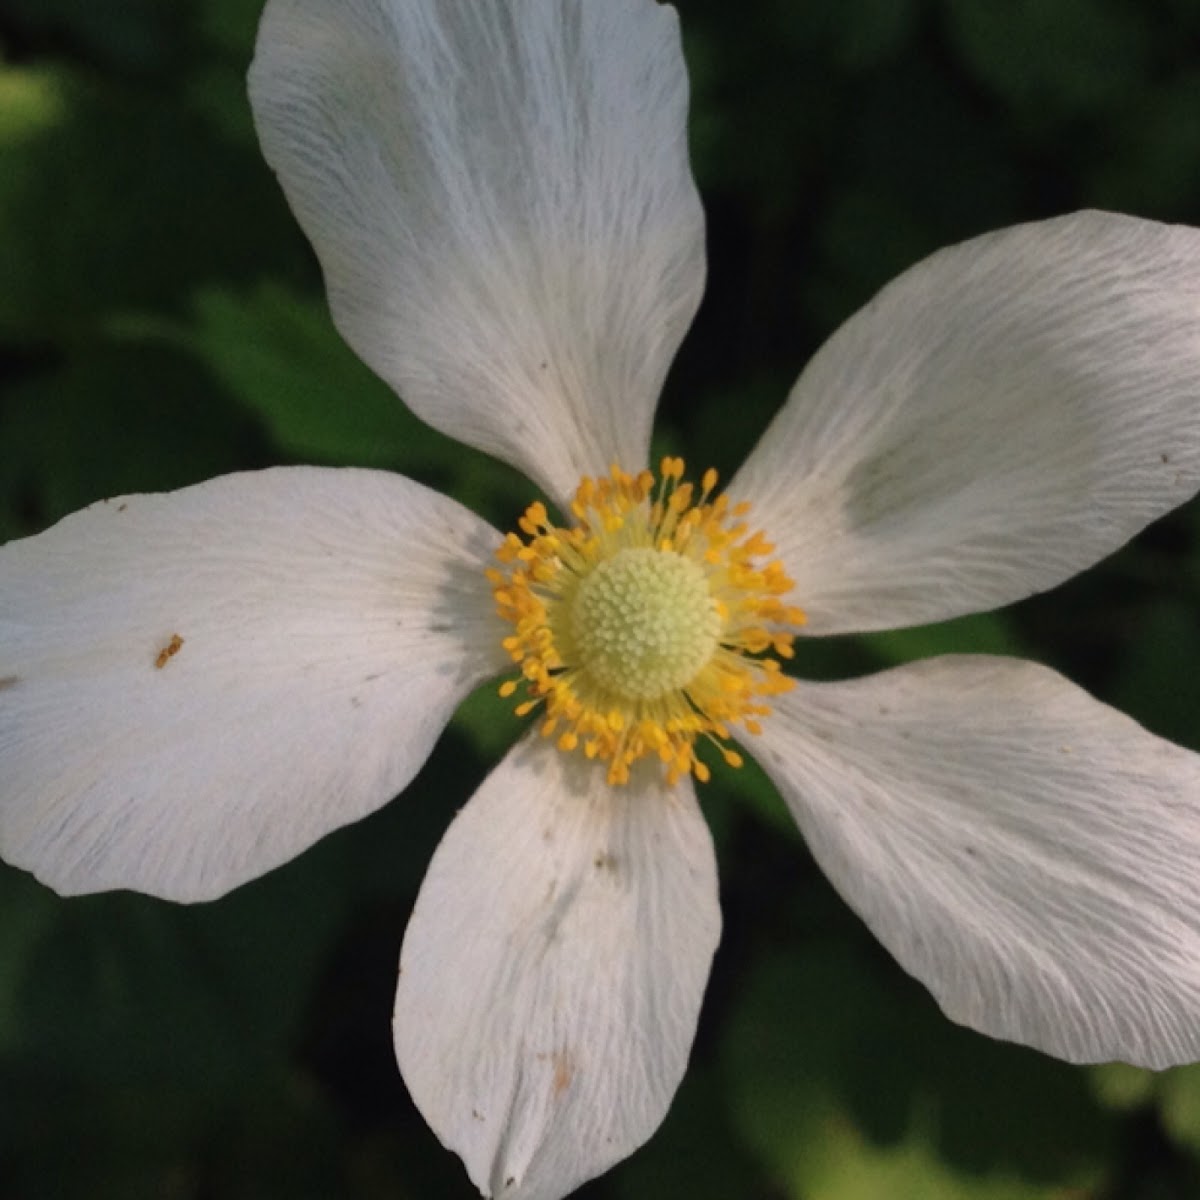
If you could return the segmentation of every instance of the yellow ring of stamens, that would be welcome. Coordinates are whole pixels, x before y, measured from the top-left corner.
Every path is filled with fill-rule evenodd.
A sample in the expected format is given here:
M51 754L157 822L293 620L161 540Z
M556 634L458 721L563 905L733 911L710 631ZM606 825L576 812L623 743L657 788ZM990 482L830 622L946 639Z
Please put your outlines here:
M753 735L770 709L769 698L793 687L778 659L793 657L793 628L805 624L805 613L780 599L794 586L778 560L765 561L774 547L744 522L749 505L731 505L724 493L713 498L717 472L706 471L698 498L692 483L683 483L683 459L664 458L658 482L649 470L632 477L614 465L607 477L581 479L570 509L576 525L556 527L542 502L532 503L496 553L503 567L487 571L500 616L514 627L503 644L521 673L499 688L505 698L526 691L515 711L521 716L543 707L541 734L556 738L558 748L607 762L610 783L626 783L633 762L657 755L671 783L689 773L707 781L710 770L694 753L697 737L712 741L729 765L741 766L741 757L726 744L734 725Z

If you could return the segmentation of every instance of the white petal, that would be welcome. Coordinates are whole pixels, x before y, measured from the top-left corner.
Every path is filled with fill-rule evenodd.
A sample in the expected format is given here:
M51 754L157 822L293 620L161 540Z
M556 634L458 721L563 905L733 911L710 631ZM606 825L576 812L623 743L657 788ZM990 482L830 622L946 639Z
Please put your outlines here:
M566 756L535 736L512 751L454 820L433 858L404 940L394 1026L398 1061L416 1103L444 1143L462 1156L473 1181L485 1195L514 1200L555 1200L634 1151L660 1124L685 1069L720 924L713 846L689 784L667 791L655 764L623 788L610 788L602 766Z
M924 623L994 607L1049 588L1116 549L1148 523L1192 495L1200 482L1200 231L1092 212L1001 231L937 253L897 279L840 329L814 359L730 490L755 503L755 519L768 531L798 583L793 600L809 613L811 633L858 631Z
M459 505L401 477L369 471L296 468L230 476L167 495L128 496L92 506L41 535L0 547L0 854L65 894L127 887L178 900L209 899L291 858L324 834L374 810L405 786L422 764L460 697L502 663L483 567L500 536Z
M340 0L269 0L249 84L261 143L323 265L335 321L351 345L430 425L514 463L561 500L584 474L604 471L615 458L632 471L645 464L652 415L668 364L695 310L703 287L703 217L686 158L687 83L675 11L648 0Z
M1072 1061L1120 1060L1156 1068L1200 1059L1200 757L1154 736L1044 667L1002 658L954 657L929 660L849 683L802 685L781 699L761 738L761 760L791 808L815 857L840 892L905 968L928 986L949 1017L990 1035L1020 1042Z

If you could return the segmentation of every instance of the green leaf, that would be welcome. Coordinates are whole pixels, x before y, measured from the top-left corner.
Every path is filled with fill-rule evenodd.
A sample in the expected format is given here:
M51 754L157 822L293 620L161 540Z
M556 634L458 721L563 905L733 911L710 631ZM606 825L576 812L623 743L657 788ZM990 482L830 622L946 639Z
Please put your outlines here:
M300 258L302 241L289 219L275 182L252 147L234 145L176 95L109 86L77 69L18 73L6 86L18 98L12 114L0 118L0 292L0 341L28 345L68 342L93 329L97 316L178 307L203 283L217 278L244 279Z
M988 654L1006 656L1023 656L1023 646L1010 619L1003 611L969 615L935 625L884 631L862 635L859 640L887 666L897 665L922 658L946 654Z
M1108 1120L1093 1104L1083 1072L964 1031L940 1017L929 998L886 962L875 963L848 945L812 944L792 955L773 954L761 962L745 988L725 1047L735 1115L742 1136L763 1156L796 1199L817 1196L825 1200L876 1200L896 1196L962 1200L1048 1200L1097 1178L1108 1135Z
M516 699L503 699L498 694L496 681L490 681L475 690L459 707L453 719L453 725L472 742L479 754L486 759L497 761L514 744L529 725L529 720L518 718L515 714Z
M262 7L261 0L200 0L200 27L203 34L214 44L232 55L243 56L247 47L253 45Z
M1200 1064L1172 1069L1162 1074L1158 1081L1158 1090L1161 1120L1164 1129L1173 1140L1196 1155L1200 1155Z
M1200 108L1200 70L1193 69L1182 75L1156 80L1121 111L1109 130L1104 152L1095 165L1091 187L1095 204L1121 211L1152 214L1160 219L1194 220L1200 188L1193 165L1200 160L1200 123L1194 119ZM1194 6L1194 12L1200 16L1200 6Z
M1122 1063L1113 1062L1091 1068L1090 1076L1094 1093L1103 1106L1120 1111L1133 1109L1153 1102L1156 1092L1158 1076L1152 1071Z
M944 0L951 39L970 70L989 88L1047 128L1056 120L1101 110L1121 102L1145 70L1151 38L1140 8L1103 0L1011 0L1001 4L977 0Z
M6 20L20 26L27 35L43 38L66 38L111 66L123 70L147 71L160 70L176 64L183 49L188 6L166 3L161 0L123 0L118 4L81 3L77 0L6 0Z
M55 896L28 876L0 863L0 1056L13 1052L20 1043L22 1028L19 1003L30 960L36 948L52 927L57 909Z
M402 401L356 357L334 328L323 302L269 282L246 294L210 289L197 294L194 325L124 324L126 335L165 338L194 352L244 406L257 416L281 451L302 460L395 469L444 490L506 527L511 521L509 514L530 502L532 487L513 469L438 432L415 417Z
M206 289L195 298L196 325L181 337L241 402L261 419L281 451L297 457L346 464L398 467L427 462L443 451L438 434L411 415L387 385L369 371L336 333L323 302L294 294L280 285L267 283L246 294Z
M327 844L303 860L277 870L213 905L184 907L126 893L79 898L56 904L53 925L28 958L17 1017L23 1052L79 1079L136 1086L169 1079L187 1080L189 1089L210 1094L236 1092L246 1077L277 1056L297 1037L316 975L348 911L350 893L337 869L338 847Z
M1200 629L1197 625L1194 604L1177 598L1163 598L1149 603L1137 623L1137 636L1126 645L1111 697L1112 703L1133 715L1160 735L1190 746L1200 745L1200 676L1195 667L1200 660Z
M62 73L46 67L6 67L0 70L0 146L10 152L58 127L65 119L70 105Z
M105 497L137 491L172 490L245 465L245 459L259 450L247 422L187 357L161 346L135 347L97 344L87 346L60 367L29 376L0 396L0 443L14 452L0 456L0 535L32 532L4 512L22 509L32 527L44 526L78 508Z
M913 32L919 16L916 0L814 0L800 5L778 0L776 6L781 28L789 37L796 52L818 55L854 72L870 68L898 52Z
M609 1185L612 1193L627 1200L644 1200L648 1197L685 1197L689 1200L726 1200L763 1194L765 1189L754 1184L763 1171L737 1137L729 1122L725 1079L708 1063L692 1063L660 1129L632 1158L615 1170Z

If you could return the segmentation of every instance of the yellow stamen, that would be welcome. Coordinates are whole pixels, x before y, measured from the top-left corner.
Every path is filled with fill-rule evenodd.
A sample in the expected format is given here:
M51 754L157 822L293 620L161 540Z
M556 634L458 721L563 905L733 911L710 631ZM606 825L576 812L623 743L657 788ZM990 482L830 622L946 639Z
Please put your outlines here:
M794 586L778 560L761 561L774 550L766 536L745 524L749 504L732 505L723 493L712 498L718 476L711 468L703 474L699 491L684 480L683 459L663 458L657 482L649 470L632 477L614 463L607 476L582 479L569 509L577 524L555 527L544 504L532 503L517 523L524 536L509 532L495 554L502 567L487 570L498 612L514 629L502 642L520 676L499 686L503 698L526 692L515 711L522 717L541 707L540 731L563 751L607 762L609 783L627 783L632 764L645 757L659 758L671 783L688 774L707 782L711 771L694 753L698 737L713 742L726 764L741 767L742 756L724 744L733 728L757 735L771 698L793 687L778 661L792 657L795 628L804 624L804 611L779 599Z

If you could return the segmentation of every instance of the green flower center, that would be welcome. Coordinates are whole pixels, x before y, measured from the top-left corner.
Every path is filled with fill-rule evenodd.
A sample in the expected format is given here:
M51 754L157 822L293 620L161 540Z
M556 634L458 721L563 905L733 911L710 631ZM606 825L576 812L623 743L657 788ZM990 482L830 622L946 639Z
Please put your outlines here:
M570 630L579 658L579 667L603 688L620 698L649 701L685 686L702 670L717 648L722 623L704 570L698 563L675 552L642 547L628 548L601 562L580 582L570 610Z

